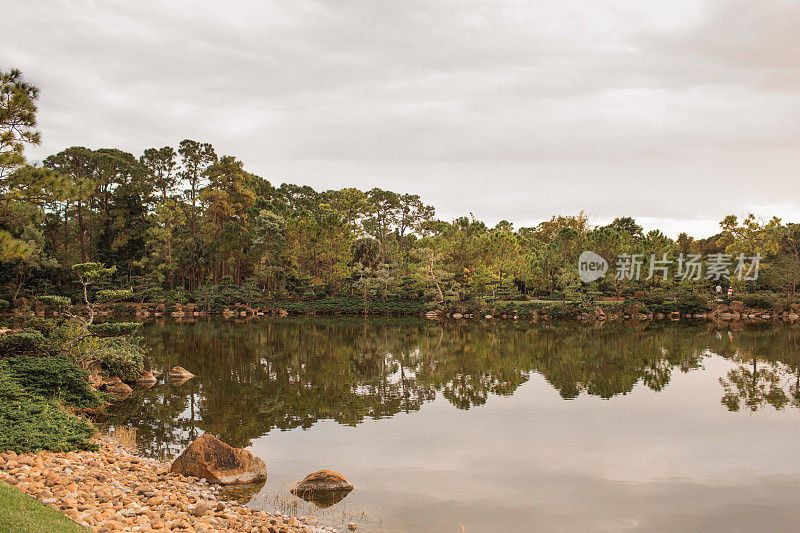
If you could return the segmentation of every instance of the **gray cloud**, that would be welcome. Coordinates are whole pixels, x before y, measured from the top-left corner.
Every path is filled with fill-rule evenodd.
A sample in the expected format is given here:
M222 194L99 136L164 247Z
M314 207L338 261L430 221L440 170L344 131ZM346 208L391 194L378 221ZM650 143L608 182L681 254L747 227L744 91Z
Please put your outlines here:
M800 76L794 55L800 44L796 30L800 7L792 1L688 0L659 3L630 0L538 1L414 0L399 2L305 0L290 2L63 2L7 3L0 66L18 66L42 89L40 120L45 142L29 154L37 159L71 145L118 146L134 152L191 137L212 142L220 152L238 155L252 171L277 182L307 183L321 189L354 185L418 192L446 219L470 212L491 222L505 218L527 226L556 213L591 212L599 223L618 215L632 215L670 229L709 234L724 214L774 211L800 219L796 173L800 156Z

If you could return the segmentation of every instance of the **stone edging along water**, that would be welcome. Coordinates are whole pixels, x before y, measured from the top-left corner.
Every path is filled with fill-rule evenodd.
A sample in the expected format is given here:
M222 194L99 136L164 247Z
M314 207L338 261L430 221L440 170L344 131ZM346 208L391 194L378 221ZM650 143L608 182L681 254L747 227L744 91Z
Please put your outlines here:
M64 514L75 522L96 532L118 531L207 533L218 532L295 533L331 533L337 530L318 525L315 517L293 517L250 509L221 496L219 487L200 479L169 473L169 464L137 456L110 439L98 437L99 451L58 453L46 452L19 454L12 452L0 453L0 479Z
M673 311L669 312L655 312L633 300L631 301L586 303L582 302L502 302L498 305L484 304L469 306L459 304L450 309L434 309L427 312L416 312L404 316L423 316L430 319L452 318L457 319L555 319L608 320L625 319L652 320L689 318L718 321L785 319L791 321L800 320L800 305L789 308L759 309L746 308L742 301L732 301L728 304L712 301L708 302L704 309L696 309L692 312ZM213 316L229 319L259 317L286 317L290 314L312 316L365 316L360 310L290 312L283 307L232 305L213 310L204 309L196 304L177 304L168 308L163 303L146 302L99 306L96 311L98 319L127 316L141 320L168 317L184 320ZM59 315L56 311L49 310L40 304L36 306L36 316ZM372 316L394 316L390 313L368 313ZM537 307L529 307L533 303Z

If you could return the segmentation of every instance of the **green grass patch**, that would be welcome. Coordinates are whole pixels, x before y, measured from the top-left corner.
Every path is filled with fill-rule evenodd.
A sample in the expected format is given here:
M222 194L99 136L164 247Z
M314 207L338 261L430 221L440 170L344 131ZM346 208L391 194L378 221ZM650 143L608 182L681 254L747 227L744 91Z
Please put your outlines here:
M77 524L58 512L48 507L6 483L0 481L0 533L50 533L54 532L69 533L85 533L89 530Z

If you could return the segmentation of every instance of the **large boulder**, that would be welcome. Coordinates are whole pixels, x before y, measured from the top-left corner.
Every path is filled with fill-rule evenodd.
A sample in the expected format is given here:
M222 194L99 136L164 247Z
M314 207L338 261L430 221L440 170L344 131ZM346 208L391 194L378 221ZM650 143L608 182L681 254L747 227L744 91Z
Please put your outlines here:
M249 483L265 480L267 476L267 468L264 461L245 450L232 447L220 441L212 435L204 434L187 447L179 457L175 459L170 468L170 472L194 477L203 478L212 483L226 484Z

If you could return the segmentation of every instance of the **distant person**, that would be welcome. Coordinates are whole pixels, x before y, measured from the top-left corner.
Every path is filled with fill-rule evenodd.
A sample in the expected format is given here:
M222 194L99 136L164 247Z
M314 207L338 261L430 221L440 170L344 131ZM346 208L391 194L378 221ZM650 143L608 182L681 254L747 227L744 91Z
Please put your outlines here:
M729 286L728 290L727 291L728 298L731 298L733 295L733 291L734 291L732 286Z

